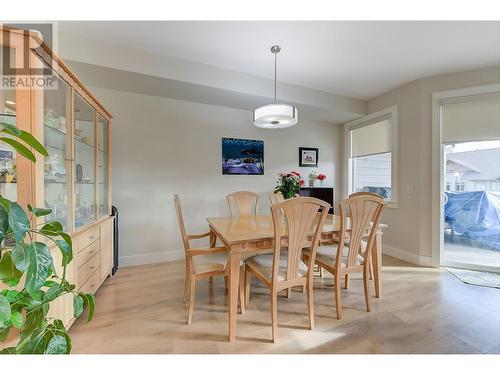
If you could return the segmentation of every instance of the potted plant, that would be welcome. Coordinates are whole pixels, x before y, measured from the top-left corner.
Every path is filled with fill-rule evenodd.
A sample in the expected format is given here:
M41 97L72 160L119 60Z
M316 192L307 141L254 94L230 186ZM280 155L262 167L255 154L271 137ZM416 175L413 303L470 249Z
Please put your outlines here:
M48 221L38 226L34 223L36 218L43 217L51 213L50 209L27 206L27 212L17 203L0 196L0 281L7 286L0 291L0 343L12 336L19 337L16 346L3 348L0 353L7 354L66 354L71 352L71 340L61 320L48 316L50 303L67 294L73 294L74 317L79 317L88 306L88 322L93 318L95 303L94 295L77 292L75 286L66 280L66 270L73 257L71 237L64 231L61 223L57 221ZM35 156L28 146L45 156L49 156L47 150L29 133L21 130L11 124L0 122L0 140L10 145L21 156L35 162ZM57 275L49 246L51 242L62 253L62 273ZM25 284L20 284L23 279ZM1 133L10 136L5 137Z
M281 193L285 200L293 197L299 193L300 187L304 185L304 181L301 177L299 173L295 171L288 173L280 173L278 176L278 185L274 188L274 193Z

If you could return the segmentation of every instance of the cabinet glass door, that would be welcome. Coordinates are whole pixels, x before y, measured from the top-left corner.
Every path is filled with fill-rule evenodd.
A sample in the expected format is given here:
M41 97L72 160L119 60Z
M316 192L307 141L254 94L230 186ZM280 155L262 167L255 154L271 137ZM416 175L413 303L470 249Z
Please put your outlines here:
M44 207L52 209L52 213L47 218L47 220L57 220L67 229L69 224L68 219L68 169L70 166L67 147L68 143L68 131L71 107L71 90L68 84L62 79L58 79L57 89L45 89L43 95L43 113L44 135L44 145L48 152L49 156L45 158L44 169Z
M16 159L16 151L5 142L0 141L0 194L4 197L12 201L17 201L17 182ZM16 89L2 89L0 91L0 122L16 125ZM12 60L15 56L13 48L0 46L0 76L7 75L6 68L3 63L5 57L10 57ZM11 137L2 133L2 136Z
M109 216L110 212L108 197L108 122L100 115L98 115L97 130L98 128L98 217L102 217Z
M95 182L96 178L95 165L95 111L82 97L75 93L74 96L74 141L75 163L74 177L75 183L75 200L74 204L75 208L75 228L83 226L96 220L96 195Z

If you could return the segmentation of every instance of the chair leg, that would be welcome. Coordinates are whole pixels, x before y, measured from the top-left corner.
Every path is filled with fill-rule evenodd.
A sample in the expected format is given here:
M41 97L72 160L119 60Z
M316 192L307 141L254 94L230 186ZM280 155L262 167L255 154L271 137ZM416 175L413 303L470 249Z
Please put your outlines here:
M195 294L196 278L193 274L190 279L190 291L188 311L187 324L191 324L193 311L194 306Z
M342 308L341 303L341 299L340 280L340 276L335 274L334 278L335 286L334 284L335 290L335 299L336 305L337 319L341 319Z
M369 279L372 280L373 280L373 265L374 264L370 263L369 275Z
M209 277L209 283L211 283L212 284L214 280L213 276L211 277Z
M239 290L239 295L240 305L241 315L245 313L246 304L245 306L245 291L244 278L245 268L242 266L240 270Z
M251 273L247 268L245 272L245 306L248 307L250 294L251 280Z
M345 280L344 289L348 289L349 279L349 274L346 274L345 276Z
M228 291L228 276L224 276L224 280L225 290Z
M190 289L189 282L190 282L189 279L190 277L188 267L186 264L185 278L184 289L184 300L183 298L184 303L187 301L189 292L189 287Z
M312 275L310 279L308 279L306 287L307 287L308 310L309 318L310 329L313 330L315 327L314 309L313 290L313 286Z
M368 267L364 267L363 278L364 291L367 310L369 313L371 310L371 304L369 286L369 269Z
M277 339L277 292L273 290L271 290L271 305L272 335L272 339L273 343L276 343Z
M292 292L292 288L288 288L286 291L286 296L287 298L291 298Z

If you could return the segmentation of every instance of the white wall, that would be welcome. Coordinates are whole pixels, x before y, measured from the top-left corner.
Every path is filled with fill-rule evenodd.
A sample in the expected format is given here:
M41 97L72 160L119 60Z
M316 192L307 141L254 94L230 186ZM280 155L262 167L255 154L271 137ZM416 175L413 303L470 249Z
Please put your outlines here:
M298 167L298 146L318 147L320 151L318 171L327 174L326 186L340 185L341 130L339 126L302 119L296 127L278 131L258 129L251 124L251 112L247 111L194 103L101 88L90 88L95 95L113 115L112 162L113 166L112 183L113 204L120 209L120 266L139 264L183 258L183 251L173 205L173 195L179 192L183 206L188 232L203 232L207 230L206 217L228 215L225 197L227 193L239 190L250 190L260 193L260 212L269 213L268 195L275 187L277 174L283 171L296 170L305 175L312 169ZM260 176L221 175L221 137L247 138L264 140L265 156L265 174Z
M386 252L423 265L430 265L433 252L440 250L432 248L431 235L432 151L431 147L432 135L432 92L498 83L500 82L500 66L486 68L421 79L408 84L372 99L368 103L368 112L371 113L394 105L398 105L398 146L399 150L398 173L399 186L398 197L399 202L397 208L390 208L386 210L383 221L390 226L384 233L384 245Z

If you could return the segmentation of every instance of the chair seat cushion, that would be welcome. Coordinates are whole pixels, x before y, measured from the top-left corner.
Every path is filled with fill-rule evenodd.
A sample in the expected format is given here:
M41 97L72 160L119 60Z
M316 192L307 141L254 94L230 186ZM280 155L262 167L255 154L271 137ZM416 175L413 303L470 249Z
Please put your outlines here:
M226 253L217 253L215 254L201 255L193 256L193 261L195 275L196 274L211 272L223 271L226 269L227 259L228 258Z
M274 254L270 253L271 254L264 254L256 255L245 260L246 265L262 274L266 278L271 281L272 279L272 272L273 260ZM282 281L287 279L286 275L287 267L288 256L287 252L281 252L280 257L279 264L278 277L278 281ZM302 277L306 276L308 270L306 265L299 259L299 268L297 277Z
M316 254L316 259L322 263L326 264L332 267L336 266L335 265L337 252L337 245L324 245L318 247ZM342 259L341 260L341 266L346 268L348 252L348 247L344 246ZM357 260L357 265L362 265L364 262L364 258L362 255L358 255ZM310 250L306 249L304 252L308 257L310 253Z

